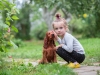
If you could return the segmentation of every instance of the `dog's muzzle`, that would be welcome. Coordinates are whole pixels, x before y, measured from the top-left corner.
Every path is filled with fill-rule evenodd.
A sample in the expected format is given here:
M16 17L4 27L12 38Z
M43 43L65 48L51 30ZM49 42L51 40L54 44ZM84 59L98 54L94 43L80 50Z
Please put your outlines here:
M54 34L52 34L52 37L54 37Z

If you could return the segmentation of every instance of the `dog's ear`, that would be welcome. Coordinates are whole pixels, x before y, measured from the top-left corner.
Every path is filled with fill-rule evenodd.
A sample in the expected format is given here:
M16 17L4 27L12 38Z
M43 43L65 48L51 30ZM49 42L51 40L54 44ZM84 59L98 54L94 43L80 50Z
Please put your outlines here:
M43 46L46 50L48 43L48 33L46 33L46 35L44 39L44 44Z
M54 39L53 41L53 45L56 46Z

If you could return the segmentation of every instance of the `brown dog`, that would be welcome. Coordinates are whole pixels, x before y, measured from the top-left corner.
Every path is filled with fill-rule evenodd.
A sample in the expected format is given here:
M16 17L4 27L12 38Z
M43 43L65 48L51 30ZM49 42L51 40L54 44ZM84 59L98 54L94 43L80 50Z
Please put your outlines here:
M43 57L41 61L39 63L45 64L46 63L52 63L57 62L56 53L56 46L54 41L55 37L54 32L52 31L48 31L46 34L45 38L44 39L43 53Z

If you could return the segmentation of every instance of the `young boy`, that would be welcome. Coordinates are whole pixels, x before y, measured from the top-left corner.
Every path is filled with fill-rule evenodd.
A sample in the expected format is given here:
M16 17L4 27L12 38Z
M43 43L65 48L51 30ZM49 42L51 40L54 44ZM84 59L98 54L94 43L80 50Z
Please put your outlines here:
M58 41L59 45L56 47L57 49L56 53L62 58L66 61L68 62L68 67L75 68L79 68L80 67L80 63L82 63L84 61L85 57L85 53L84 49L78 40L73 36L67 32L65 31L68 31L68 26L67 28L65 19L61 18L61 15L60 14L56 14L56 19L52 24L54 31L54 32L56 36L56 40Z

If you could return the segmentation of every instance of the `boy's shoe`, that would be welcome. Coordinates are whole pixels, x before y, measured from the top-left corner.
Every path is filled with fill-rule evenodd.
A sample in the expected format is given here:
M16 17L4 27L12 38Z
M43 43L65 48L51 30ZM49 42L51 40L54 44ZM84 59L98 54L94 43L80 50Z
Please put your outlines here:
M78 62L76 65L75 63L75 68L80 68L80 64Z
M69 62L68 67L73 68L75 68L75 64L74 63L70 63Z
M80 64L79 63L75 64L74 63L70 63L69 62L68 67L73 68L80 68Z

